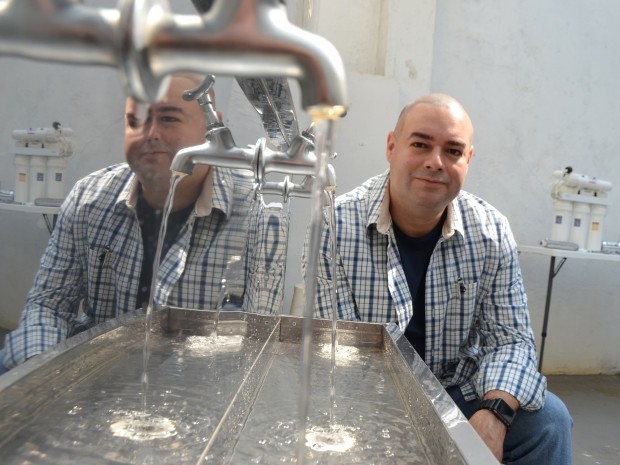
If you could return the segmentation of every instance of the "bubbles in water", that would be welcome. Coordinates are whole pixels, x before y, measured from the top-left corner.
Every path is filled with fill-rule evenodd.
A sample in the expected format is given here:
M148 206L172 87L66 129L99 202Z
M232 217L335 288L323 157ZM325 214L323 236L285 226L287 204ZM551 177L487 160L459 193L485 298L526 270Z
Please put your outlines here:
M158 416L153 416L147 413L137 412L117 412L121 418L110 425L110 430L114 436L127 438L136 441L144 441L171 437L177 434L176 428L174 422L166 418Z
M82 407L78 405L76 405L70 410L68 412L69 415L75 415L79 413L82 409Z
M353 346L349 346L337 345L336 349L335 356L336 361L339 366L347 366L353 363L362 361L359 352L359 348ZM330 358L332 355L332 351L333 349L331 344L321 344L319 347L319 351L318 355L324 358Z
M210 336L188 336L185 341L183 349L188 356L200 357L213 355L219 353L233 353L241 351L243 348L244 336L240 335L212 335Z
M356 444L356 437L342 425L333 425L328 428L313 427L308 430L306 434L306 446L314 450L321 452L346 452Z

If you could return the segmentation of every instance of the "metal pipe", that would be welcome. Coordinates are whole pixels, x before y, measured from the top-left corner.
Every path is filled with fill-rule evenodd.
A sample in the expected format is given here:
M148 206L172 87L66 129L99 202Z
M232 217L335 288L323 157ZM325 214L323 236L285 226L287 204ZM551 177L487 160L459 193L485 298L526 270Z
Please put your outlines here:
M80 64L116 66L118 59L118 34L120 22L120 12L114 9L98 9L81 5L76 0L9 0L0 3L0 54L38 60Z

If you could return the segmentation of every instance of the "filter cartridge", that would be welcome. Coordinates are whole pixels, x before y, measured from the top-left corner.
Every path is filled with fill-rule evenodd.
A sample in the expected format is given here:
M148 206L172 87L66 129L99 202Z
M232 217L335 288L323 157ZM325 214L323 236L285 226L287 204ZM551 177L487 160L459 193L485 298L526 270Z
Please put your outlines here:
M571 229L573 212L573 202L564 200L553 199L553 221L551 235L551 240L562 241L569 241Z
M30 156L30 171L28 203L33 203L38 198L46 197L46 181L45 177L46 171L46 157L36 156Z
M45 196L48 198L57 199L64 199L64 183L65 171L67 164L66 159L62 157L48 157L46 165L46 192Z
M14 157L15 171L14 202L17 203L28 203L29 181L29 175L30 171L29 160L30 157L21 155L17 155Z
M589 224L590 224L587 243L587 250L599 252L602 247L602 243L603 221L606 214L607 207L603 205L592 205L591 208L590 220Z
M573 217L570 237L570 241L576 243L580 249L585 249L587 244L587 239L590 221L590 204L582 202L574 202L573 209Z

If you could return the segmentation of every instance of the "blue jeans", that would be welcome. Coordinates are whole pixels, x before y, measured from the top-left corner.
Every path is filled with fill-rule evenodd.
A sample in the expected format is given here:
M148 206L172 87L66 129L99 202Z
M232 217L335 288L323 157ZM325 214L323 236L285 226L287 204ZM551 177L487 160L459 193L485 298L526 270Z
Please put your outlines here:
M572 428L573 422L567 409L563 402L551 392L547 392L544 406L538 411L530 412L523 410L519 410L509 432L505 437L503 463L507 465L572 465ZM451 387L446 390L459 408L467 418L471 418L480 400L466 401L463 397L459 387Z

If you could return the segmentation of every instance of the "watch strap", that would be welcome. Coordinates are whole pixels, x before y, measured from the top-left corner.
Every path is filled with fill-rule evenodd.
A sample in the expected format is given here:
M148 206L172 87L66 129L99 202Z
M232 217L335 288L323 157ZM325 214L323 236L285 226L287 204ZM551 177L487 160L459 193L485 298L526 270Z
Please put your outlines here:
M488 399L482 400L476 410L477 411L483 409L489 410L506 426L507 430L509 430L516 415L515 410L510 407L503 399L499 398L495 398L493 399Z

